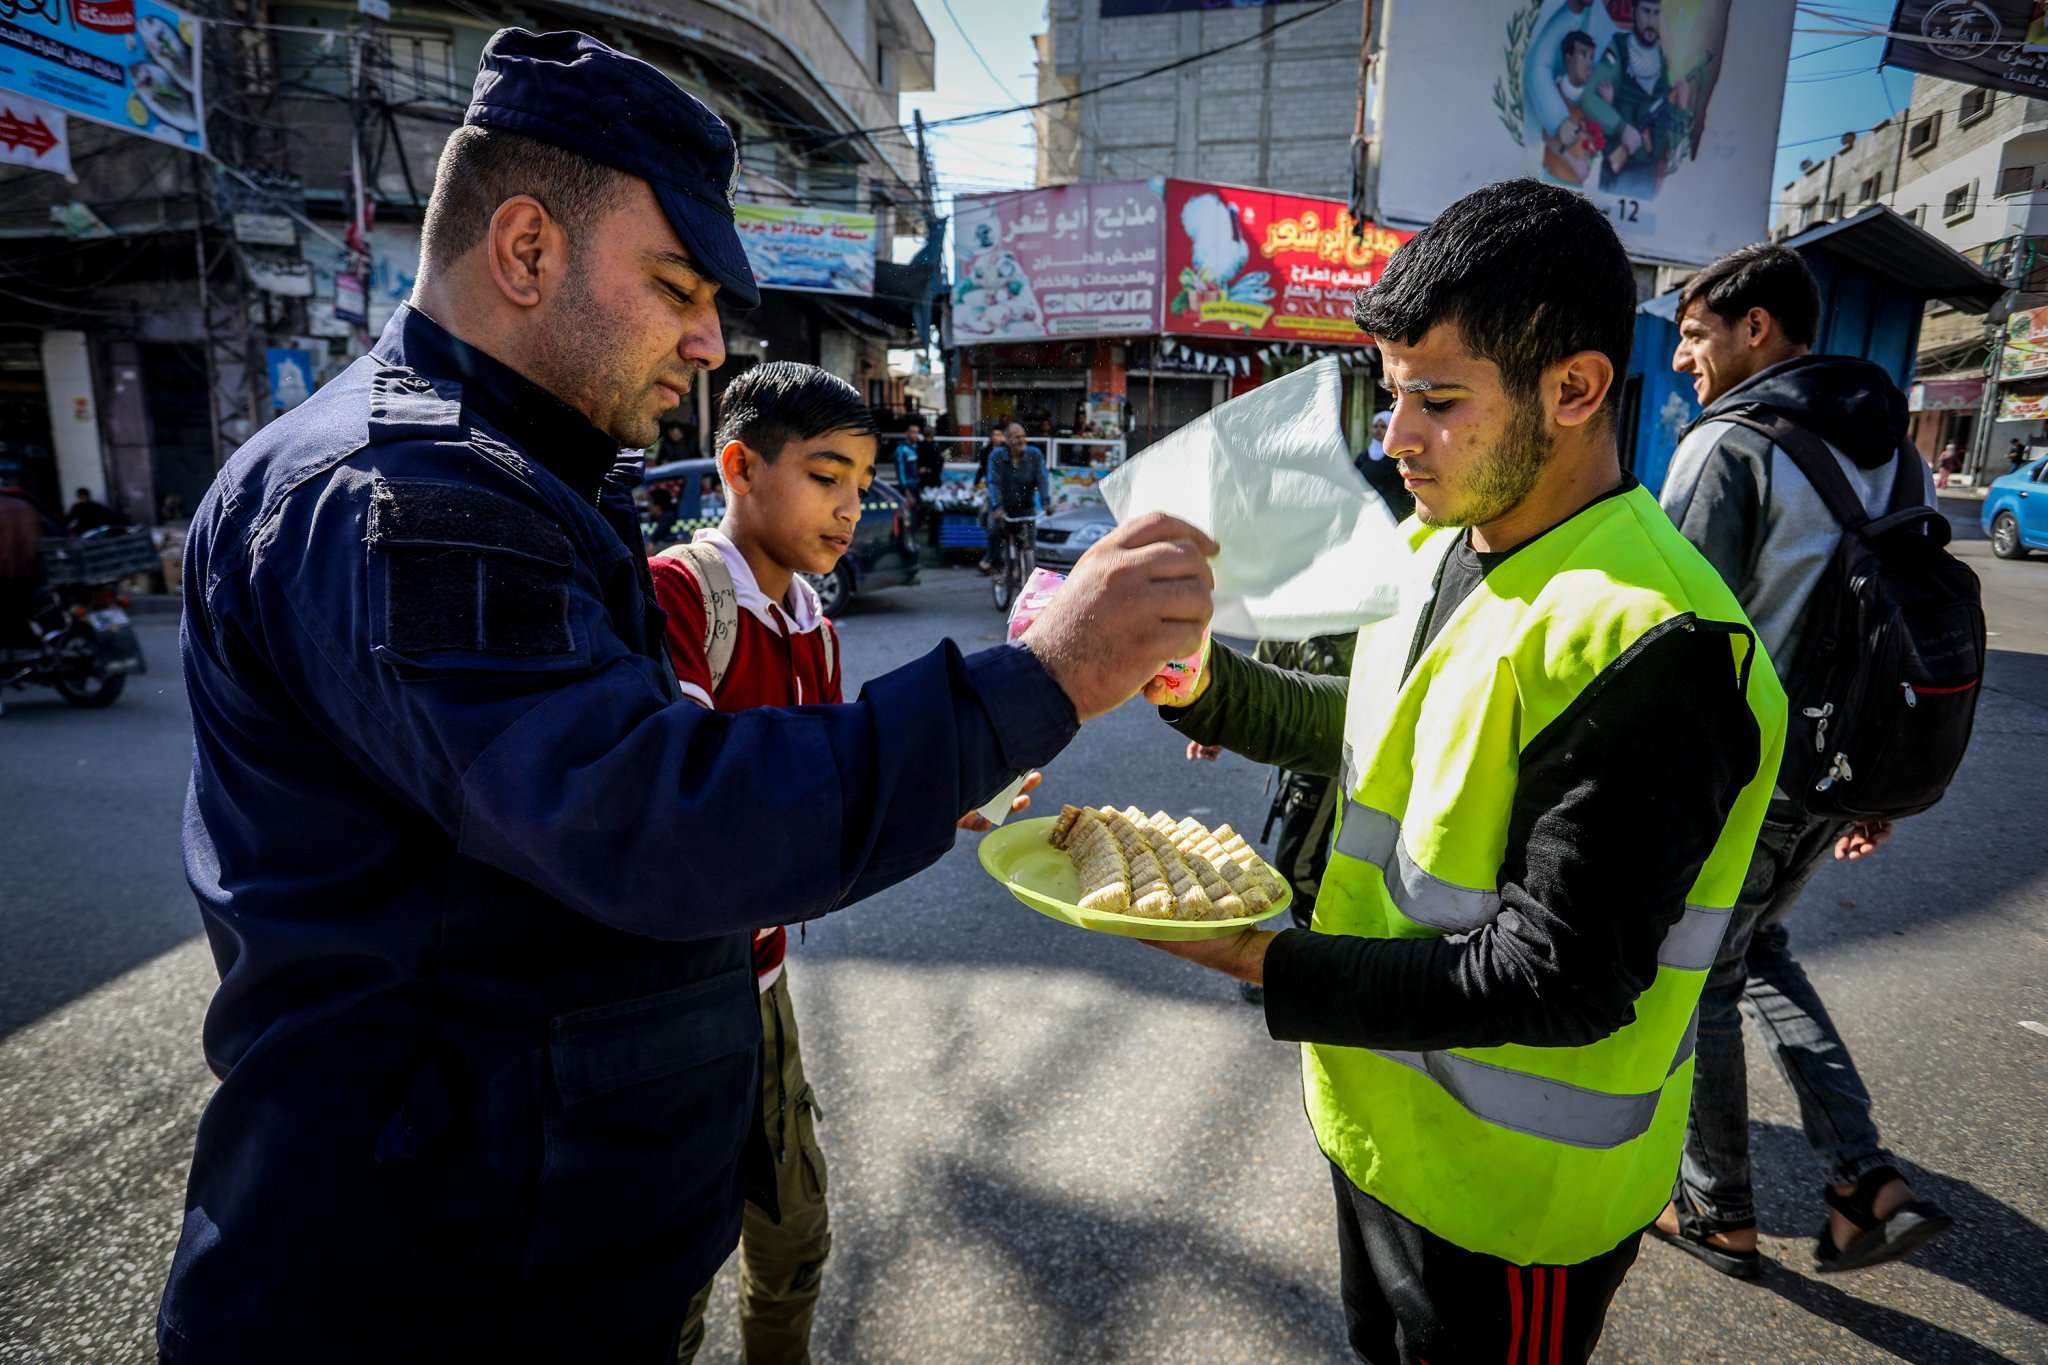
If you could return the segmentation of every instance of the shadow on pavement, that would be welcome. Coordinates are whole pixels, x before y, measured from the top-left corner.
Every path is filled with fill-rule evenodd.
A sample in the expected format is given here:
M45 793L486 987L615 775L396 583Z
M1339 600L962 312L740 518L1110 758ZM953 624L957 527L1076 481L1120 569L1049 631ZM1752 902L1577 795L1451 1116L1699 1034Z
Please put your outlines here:
M2037 706L2048 705L2048 655L1993 647L1987 651L1985 686L1987 690L1995 691ZM2048 726L2043 726L2041 731L2048 734Z
M960 1233L1006 1259L1051 1322L1038 1344L1047 1360L1140 1359L1145 1343L1126 1327L1133 1303L1145 1301L1154 1276L1185 1284L1189 1267L1200 1267L1205 1300L1201 1309L1256 1321L1269 1340L1285 1348L1277 1358L1298 1361L1329 1357L1343 1309L1332 1295L1254 1257L1214 1227L1164 1211L1151 1216L1118 1216L1021 1187L994 1171L951 1162L935 1176L944 1198L958 1214Z
M1900 1164L1917 1194L1942 1206L1957 1220L1953 1229L1910 1256L1908 1264L1977 1293L2034 1322L2048 1325L2048 1232L2012 1207L1968 1182L1904 1159ZM1916 1360L2002 1360L1949 1331L1855 1296L1845 1287L1867 1282L1868 1276L1851 1275L1824 1280L1778 1271L1762 1281L1767 1287L1823 1317ZM1781 1173L1779 1179L1757 1185L1759 1222L1768 1234L1812 1241L1825 1215L1816 1182L1794 1183L1782 1173L1814 1170L1814 1159L1801 1132L1791 1126L1751 1122L1752 1149L1759 1168ZM1909 1355L1899 1344L1917 1341L1926 1349Z
M1996 1365L2008 1358L1958 1333L1935 1325L1901 1311L1868 1302L1838 1288L1834 1284L1772 1267L1755 1283L1795 1306L1858 1336L1887 1353L1911 1362L1940 1362L1945 1365Z

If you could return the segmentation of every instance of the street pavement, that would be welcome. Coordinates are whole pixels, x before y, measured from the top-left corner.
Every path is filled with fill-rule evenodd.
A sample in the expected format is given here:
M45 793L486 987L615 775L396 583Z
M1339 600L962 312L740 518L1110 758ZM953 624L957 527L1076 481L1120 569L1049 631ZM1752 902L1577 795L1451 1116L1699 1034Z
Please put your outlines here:
M1305 1362L1345 1360L1329 1180L1302 1116L1295 1049L1273 1042L1232 984L1133 943L1079 932L1011 902L979 869L970 835L949 856L905 885L812 925L793 946L791 978L828 1158L835 1244L815 1333L821 1362ZM1752 1125L1767 1276L1742 1286L1652 1243L1616 1299L1600 1358L1619 1361L2048 1360L2048 1030L2048 945L2048 877L2040 787L2048 765L2048 559L2002 565L1976 539L1960 547L1984 575L1995 650L1972 755L1950 797L1872 860L1823 872L1795 918L1795 941L1853 1048L1889 1142L1961 1226L1911 1263L1842 1279L1812 1275L1807 1251L1824 1209L1788 1091L1752 1048ZM152 671L107 713L71 711L49 693L8 693L0 746L0 1361L148 1362L154 1308L178 1226L192 1133L210 1089L199 1028L216 976L181 871L176 840L190 744L171 621L142 626ZM1048 771L1045 798L1164 807L1258 832L1268 800L1262 771L1233 757L1194 765L1148 709L1135 703L1094 725ZM983 579L952 570L858 603L843 624L849 680L875 675L950 636L971 650L1000 638ZM711 1315L705 1361L738 1359L730 1267ZM717 857L715 835L703 850L649 850L657 858ZM1974 537L1974 503L1955 512Z

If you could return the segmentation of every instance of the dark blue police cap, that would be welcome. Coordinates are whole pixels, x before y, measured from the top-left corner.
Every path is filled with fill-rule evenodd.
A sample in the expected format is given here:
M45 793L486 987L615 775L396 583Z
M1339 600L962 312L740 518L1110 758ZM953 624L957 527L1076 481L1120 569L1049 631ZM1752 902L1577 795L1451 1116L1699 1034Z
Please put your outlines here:
M758 307L760 295L734 226L732 197L737 181L737 148L730 129L716 114L648 63L618 52L594 37L575 31L539 33L508 27L495 33L484 49L464 124L504 128L646 180L688 252L733 304L746 308Z

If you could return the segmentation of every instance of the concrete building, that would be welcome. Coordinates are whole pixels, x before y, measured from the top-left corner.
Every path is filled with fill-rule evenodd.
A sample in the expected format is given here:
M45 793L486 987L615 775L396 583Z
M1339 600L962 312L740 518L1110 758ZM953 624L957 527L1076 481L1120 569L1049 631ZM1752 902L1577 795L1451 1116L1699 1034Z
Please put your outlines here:
M410 291L418 263L419 222L445 136L459 124L482 47L497 27L580 28L659 67L729 121L741 144L740 202L859 211L880 217L874 298L776 290L760 311L728 315L729 364L685 406L703 435L714 389L764 357L823 363L883 404L902 390L889 376L887 349L913 343L912 305L932 272L892 263L892 237L925 234L924 193L915 146L894 126L900 92L933 89L933 38L912 0L655 0L627 9L598 0L565 0L542 10L397 0L387 21L370 21L342 0L197 0L204 28L204 81L211 152L275 189L279 241L256 246L232 224L238 185L206 160L73 118L75 186L46 171L0 167L0 273L8 325L0 330L0 452L22 462L39 497L87 486L141 521L190 511L221 460L278 410L266 366L274 347L312 355L316 382L364 348ZM344 242L352 216L356 149L372 222L362 324L336 317L336 276L351 270Z
M1781 192L1772 234L1780 239L1853 214L1870 203L1883 203L2017 290L2009 302L2022 309L2048 303L2048 123L2048 103L1922 75L1916 77L1907 109L1868 134L1849 138L1827 159L1808 163ZM2040 422L1996 420L2003 396L1992 372L2002 341L2003 309L1982 318L1938 300L1930 303L1920 333L1914 389L1916 445L1930 455L1952 440L1963 445L1972 474L2004 472L2001 452L2008 437L2032 438Z
M1047 111L1039 121L1040 184L1053 184L1173 176L1345 199L1350 193L1350 144L1358 95L1362 0L1348 0L1278 32L1270 42L1254 43L1179 71ZM1286 4L1105 18L1103 0L1051 0L1040 60L1040 98L1085 89L1257 34L1302 13L1301 7Z

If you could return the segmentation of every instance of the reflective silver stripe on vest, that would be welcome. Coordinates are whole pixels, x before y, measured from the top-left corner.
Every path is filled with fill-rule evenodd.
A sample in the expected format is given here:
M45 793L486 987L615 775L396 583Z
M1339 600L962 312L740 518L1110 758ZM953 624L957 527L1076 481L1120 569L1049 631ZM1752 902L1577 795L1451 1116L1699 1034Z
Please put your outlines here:
M1663 1092L1662 1088L1639 1094L1612 1094L1516 1071L1447 1051L1407 1052L1372 1049L1374 1055L1418 1071L1432 1080L1475 1117L1498 1126L1567 1145L1606 1150L1640 1137L1650 1128ZM1697 1024L1696 1010L1683 1034L1666 1078L1694 1053Z
M1395 906L1409 919L1448 932L1468 932L1493 921L1502 904L1496 891L1462 887L1439 878L1419 866L1405 848L1398 822L1384 813L1348 799L1335 847L1338 852L1379 867Z
M1419 866L1405 848L1398 822L1384 813L1348 799L1343 824L1335 844L1336 851L1380 868L1394 904L1407 918L1447 932L1469 932L1493 921L1502 905L1498 893L1457 886L1434 876ZM1679 922L1670 928L1659 947L1658 964L1681 970L1707 970L1714 964L1732 909L1717 909L1687 904Z
M1708 970L1714 965L1733 908L1712 909L1688 903L1680 920L1667 933L1659 948L1658 964L1681 970Z

